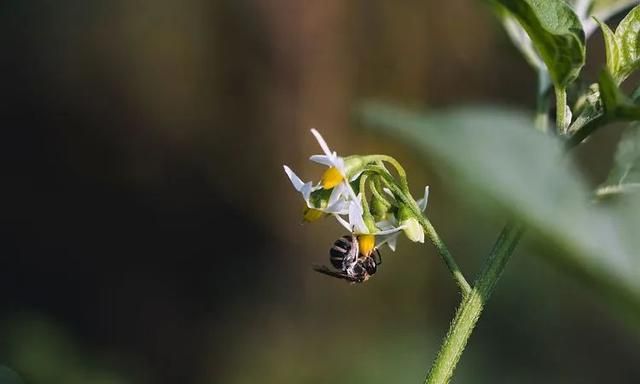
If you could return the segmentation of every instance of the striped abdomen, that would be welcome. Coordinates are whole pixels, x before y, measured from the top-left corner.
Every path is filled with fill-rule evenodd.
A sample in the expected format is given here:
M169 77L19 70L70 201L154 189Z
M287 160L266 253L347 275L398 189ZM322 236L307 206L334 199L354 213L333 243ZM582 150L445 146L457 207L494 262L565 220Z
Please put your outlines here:
M329 252L330 254L330 262L335 268L340 270L344 269L345 265L345 259L349 262L353 261L357 256L357 249L354 249L354 240L353 236L345 235L335 241L332 247ZM357 241L355 246L357 248Z

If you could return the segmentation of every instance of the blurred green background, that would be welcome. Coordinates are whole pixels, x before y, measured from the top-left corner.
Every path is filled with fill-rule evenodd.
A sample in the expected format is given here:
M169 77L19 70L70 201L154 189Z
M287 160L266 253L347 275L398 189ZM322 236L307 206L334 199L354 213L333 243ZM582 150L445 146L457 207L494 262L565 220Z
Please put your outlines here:
M535 78L487 7L477 1L241 1L168 0L148 1L5 1L0 6L0 33L5 49L0 61L2 77L4 190L0 325L0 382L18 374L26 384L207 383L416 383L423 380L460 298L434 248L401 240L397 253L385 252L380 274L362 286L351 286L312 272L310 264L326 262L328 248L342 232L332 221L301 225L302 202L281 170L286 162L307 179L317 178L321 169L305 161L320 150L307 129L317 127L340 154L378 152L393 155L406 165L415 194L426 184L432 186L428 214L468 276L475 275L505 218L475 209L461 197L474 191L456 191L435 171L440 164L425 162L398 143L364 130L352 119L352 109L364 98L390 100L410 106L444 107L465 104L498 104L530 109L534 103ZM525 242L517 250L464 354L454 381L462 383L635 383L640 381L639 328L624 322L591 290L536 255L555 252L552 247L532 247ZM606 176L619 130L611 129L576 153L589 180L596 184ZM603 56L599 33L589 43L587 75L594 78Z

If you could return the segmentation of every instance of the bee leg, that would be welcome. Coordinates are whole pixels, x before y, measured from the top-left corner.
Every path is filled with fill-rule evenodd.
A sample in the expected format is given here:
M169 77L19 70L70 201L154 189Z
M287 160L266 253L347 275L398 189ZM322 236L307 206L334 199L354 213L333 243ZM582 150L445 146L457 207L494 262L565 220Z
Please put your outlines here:
M377 265L381 265L382 263L381 253L380 253L378 249L375 249L374 254L372 255L377 256L373 258L375 262Z

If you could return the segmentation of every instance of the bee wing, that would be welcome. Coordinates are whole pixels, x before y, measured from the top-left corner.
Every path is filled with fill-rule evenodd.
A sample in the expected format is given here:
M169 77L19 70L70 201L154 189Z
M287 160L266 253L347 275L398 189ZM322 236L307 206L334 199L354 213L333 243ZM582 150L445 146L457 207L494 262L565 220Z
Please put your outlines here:
M342 272L338 272L334 271L323 265L313 265L312 268L316 271L323 274L337 278L346 280L352 282L358 281L357 280Z

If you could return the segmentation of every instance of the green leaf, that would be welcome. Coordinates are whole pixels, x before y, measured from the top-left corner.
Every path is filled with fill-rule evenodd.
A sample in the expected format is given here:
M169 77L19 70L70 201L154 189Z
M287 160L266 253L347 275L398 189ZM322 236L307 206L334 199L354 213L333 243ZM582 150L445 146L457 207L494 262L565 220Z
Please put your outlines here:
M632 100L622 93L611 74L607 70L603 70L599 78L599 88L605 115L610 121L617 120L640 120L640 105L635 104Z
M617 85L623 81L634 71L640 66L640 5L630 11L620 23L614 34L607 25L600 21L596 20L602 29L605 43L607 67L613 76Z
M581 22L568 4L562 0L492 0L500 12L506 11L515 17L528 34L540 56L548 68L552 81L556 87L564 88L574 80L578 75L585 62L585 37Z
M598 28L598 20L606 21L610 19L615 18L619 15L628 13L628 11L638 4L638 0L575 0L573 3L574 9L579 16L583 23L583 26L587 40Z
M601 72L598 82L599 91L603 106L604 113L611 116L615 115L617 109L619 104L624 101L624 95L622 94L610 73L606 70Z
M602 31L605 44L606 58L606 65L608 69L611 73L616 73L618 66L619 68L620 53L620 49L614 32L604 23L597 19L596 20Z
M640 308L640 266L635 255L635 238L624 237L615 229L623 226L619 217L602 207L590 203L590 191L580 174L566 158L560 142L531 128L530 115L496 108L466 108L425 116L378 103L368 103L362 110L365 122L378 130L406 143L420 154L427 156L438 165L438 170L447 170L446 177L470 196L483 196L503 210L525 222L544 242L554 244L565 252L556 252L557 260L599 287L607 287L607 292L615 292L615 297L634 307L636 311Z
M615 156L614 165L607 179L603 185L599 187L596 193L598 197L640 192L640 125L636 124L628 129L622 137L619 143Z
M530 65L537 70L544 69L545 67L540 57L534 48L532 42L527 33L518 22L516 18L507 12L499 12L499 16L507 33L515 47L519 50Z
M615 35L620 47L620 52L619 70L624 79L635 70L640 64L640 6L637 6L629 12L617 27Z

